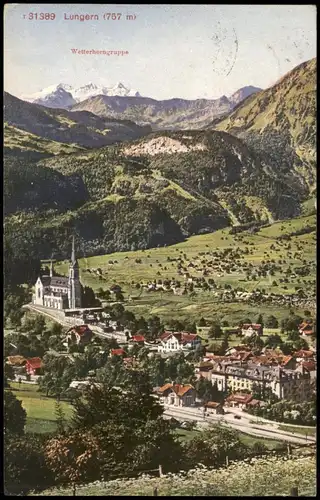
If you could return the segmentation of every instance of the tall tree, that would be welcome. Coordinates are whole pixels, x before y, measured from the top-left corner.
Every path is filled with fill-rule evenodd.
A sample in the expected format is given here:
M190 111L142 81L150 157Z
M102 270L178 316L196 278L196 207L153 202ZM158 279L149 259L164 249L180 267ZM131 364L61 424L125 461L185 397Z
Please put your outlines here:
M223 336L223 331L219 322L213 322L211 325L210 329L208 332L208 337L211 338L215 339L219 338Z
M262 328L264 326L263 317L261 313L260 313L257 318L256 322L257 324L261 324Z
M279 324L278 320L277 319L274 315L269 315L271 316L268 316L265 323L265 327L268 328L278 328Z

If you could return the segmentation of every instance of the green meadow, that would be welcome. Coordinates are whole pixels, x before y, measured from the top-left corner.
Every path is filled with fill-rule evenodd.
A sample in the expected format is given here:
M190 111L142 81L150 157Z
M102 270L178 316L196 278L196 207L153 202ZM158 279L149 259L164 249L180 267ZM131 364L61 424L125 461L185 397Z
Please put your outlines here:
M25 432L40 433L45 433L54 432L56 429L55 398L45 397L42 393L38 391L39 386L35 384L31 384L10 382L10 386L18 400L22 401L22 407L26 410L27 416ZM70 419L72 415L72 408L70 404L62 401L61 406L65 414L66 420Z
M288 307L279 305L252 305L241 303L222 301L214 297L212 292L195 289L195 295L174 295L172 291L168 292L164 291L150 292L138 286L156 280L174 279L180 281L182 288L187 278L178 273L177 261L171 260L181 257L184 265L192 277L201 277L203 272L194 270L189 264L198 264L204 259L211 259L211 252L220 252L227 248L249 249L249 254L242 254L241 264L251 263L255 271L264 262L268 260L282 267L273 275L259 278L255 281L246 279L246 272L240 268L235 272L221 272L211 269L205 279L213 279L216 284L222 287L230 284L233 288L240 287L249 292L256 288L278 294L292 294L299 288L303 290L315 290L316 250L315 215L309 215L277 222L263 228L257 233L244 232L232 235L229 228L207 234L194 236L181 243L172 246L129 252L120 252L79 259L81 279L84 285L91 286L96 292L99 288L107 289L113 284L119 284L123 291L127 309L147 317L155 314L165 319L171 318L197 320L201 318L226 320L232 324L248 316L253 319L260 313L267 315L273 314L280 320L288 314ZM294 275L294 269L303 265L303 259L310 267L309 276ZM68 268L68 261L56 263L55 270L67 276ZM277 238L288 234L291 238L279 247ZM294 232L302 230L308 226L315 229L301 235L293 235ZM289 267L292 271L287 283L280 283ZM297 314L303 314L303 310L296 309ZM101 275L97 275L97 269L101 269Z

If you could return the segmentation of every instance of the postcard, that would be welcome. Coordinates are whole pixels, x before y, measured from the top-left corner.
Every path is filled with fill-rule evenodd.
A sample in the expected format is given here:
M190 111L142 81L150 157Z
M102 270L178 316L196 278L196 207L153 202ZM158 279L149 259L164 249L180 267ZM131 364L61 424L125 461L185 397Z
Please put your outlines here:
M4 490L6 495L137 496L316 496L316 368L317 346L316 303L316 65L316 5L224 5L8 3L4 7L4 317Z

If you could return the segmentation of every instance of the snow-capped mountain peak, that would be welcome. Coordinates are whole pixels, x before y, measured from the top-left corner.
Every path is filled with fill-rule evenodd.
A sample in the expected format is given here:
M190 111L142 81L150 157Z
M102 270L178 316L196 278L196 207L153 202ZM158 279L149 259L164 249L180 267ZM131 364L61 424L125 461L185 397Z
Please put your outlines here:
M60 83L55 85L52 85L37 92L33 94L21 96L23 100L34 103L49 107L56 108L68 108L76 103L71 93L72 88L69 84Z
M22 99L31 102L50 107L68 108L75 104L99 95L112 96L131 96L138 97L140 96L139 92L130 89L121 82L119 82L112 86L98 85L91 81L86 84L79 87L75 87L65 83L61 83L47 87L33 94L21 96Z

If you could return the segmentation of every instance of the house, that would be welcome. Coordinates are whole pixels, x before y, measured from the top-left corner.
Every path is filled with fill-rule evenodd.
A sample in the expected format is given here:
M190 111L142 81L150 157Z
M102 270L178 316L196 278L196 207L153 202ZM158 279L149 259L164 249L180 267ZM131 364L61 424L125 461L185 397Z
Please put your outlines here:
M247 407L248 403L252 401L254 399L253 398L252 394L247 394L235 393L230 395L230 396L226 398L225 403L226 406L231 407L243 409Z
M313 360L315 355L315 354L313 351L309 350L300 350L293 353L293 355L298 363L299 362L306 360Z
M158 352L176 352L180 350L195 349L197 345L201 345L201 340L197 334L193 334L186 332L176 332L172 333L164 332L160 337L160 343L158 346Z
M20 355L15 355L17 356L8 356L7 359L7 364L8 364L14 367L20 367L25 365L26 363L26 358Z
M262 408L266 406L267 404L267 403L261 400L253 399L247 403L246 407L249 408Z
M88 344L91 340L93 336L93 333L88 326L89 325L84 324L86 325L78 325L74 326L67 331L67 335L66 338L68 346L72 344L83 345Z
M251 351L250 347L245 344L240 344L242 345L233 346L227 349L225 355L226 353L226 356L237 354L239 352L245 351L249 352Z
M174 406L191 406L195 403L196 399L196 390L191 384L183 385L171 383L168 383L159 388L158 395L161 403Z
M308 321L301 323L298 328L299 330L300 335L301 335L304 337L308 337L314 334L314 331L313 324L311 321Z
M242 324L244 325L240 326L241 332L241 334L247 337L250 337L255 334L261 336L263 335L263 328L261 324Z
M145 340L145 337L142 335L135 335L131 337L130 341L140 344L144 344Z
M310 372L316 372L316 365L315 361L311 360L307 361L303 361L301 362L301 366L306 370Z
M224 414L224 411L222 403L210 401L204 404L206 414L208 415L213 414L217 415L218 414Z
M33 357L35 358L30 358L26 360L26 362L25 366L27 374L32 375L39 375L41 371L42 365L42 361L40 357Z
M249 360L249 364L254 364L254 365L271 367L272 366L277 366L279 365L285 368L294 369L296 368L296 360L292 356L288 355L288 356L277 354L263 354L258 356L254 356Z

